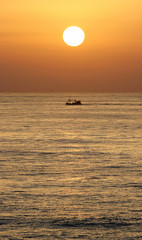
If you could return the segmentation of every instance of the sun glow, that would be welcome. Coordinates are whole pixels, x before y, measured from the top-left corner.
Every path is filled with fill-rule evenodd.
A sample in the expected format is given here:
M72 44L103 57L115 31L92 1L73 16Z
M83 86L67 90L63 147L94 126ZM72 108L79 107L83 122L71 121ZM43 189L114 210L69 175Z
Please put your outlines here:
M83 43L84 39L85 39L85 35L82 29L76 26L72 26L68 27L64 32L63 35L63 39L66 44L70 46L74 47L78 46Z

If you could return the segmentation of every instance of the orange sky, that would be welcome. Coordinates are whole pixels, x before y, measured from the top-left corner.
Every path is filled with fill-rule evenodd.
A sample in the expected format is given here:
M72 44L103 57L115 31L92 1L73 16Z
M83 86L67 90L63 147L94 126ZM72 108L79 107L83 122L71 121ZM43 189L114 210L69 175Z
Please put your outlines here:
M93 0L51 0L23 0L0 0L0 92L61 92L65 91L88 92L133 92L142 91L142 0L101 0L97 1ZM86 38L84 43L78 47L71 48L65 44L62 37L63 32L67 27L73 25L81 27L84 30Z

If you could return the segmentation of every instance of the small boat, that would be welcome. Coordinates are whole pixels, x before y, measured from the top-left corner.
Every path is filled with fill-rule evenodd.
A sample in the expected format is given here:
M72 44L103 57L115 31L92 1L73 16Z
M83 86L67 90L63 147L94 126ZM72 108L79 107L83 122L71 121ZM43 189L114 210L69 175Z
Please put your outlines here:
M82 105L81 101L79 100L73 100L73 101L69 99L66 103L66 105Z

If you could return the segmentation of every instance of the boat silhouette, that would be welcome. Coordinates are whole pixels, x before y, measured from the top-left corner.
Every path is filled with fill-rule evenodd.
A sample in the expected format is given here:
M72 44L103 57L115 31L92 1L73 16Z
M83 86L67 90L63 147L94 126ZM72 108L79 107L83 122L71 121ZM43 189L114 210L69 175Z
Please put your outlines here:
M82 105L81 101L79 100L73 100L69 99L66 103L66 105Z

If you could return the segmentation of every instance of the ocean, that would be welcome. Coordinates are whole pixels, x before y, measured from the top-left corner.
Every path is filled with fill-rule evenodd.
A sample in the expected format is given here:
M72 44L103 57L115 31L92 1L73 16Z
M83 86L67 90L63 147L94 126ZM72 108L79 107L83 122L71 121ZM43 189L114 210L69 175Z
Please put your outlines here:
M43 94L27 94L0 94L0 240L20 240L24 239L42 240L46 239L53 240L71 240L75 239L84 240L92 240L97 239L108 240L122 240L142 239L142 94L138 93L134 94L89 94L85 93ZM65 105L68 98L81 100L83 104L78 106L69 106Z

